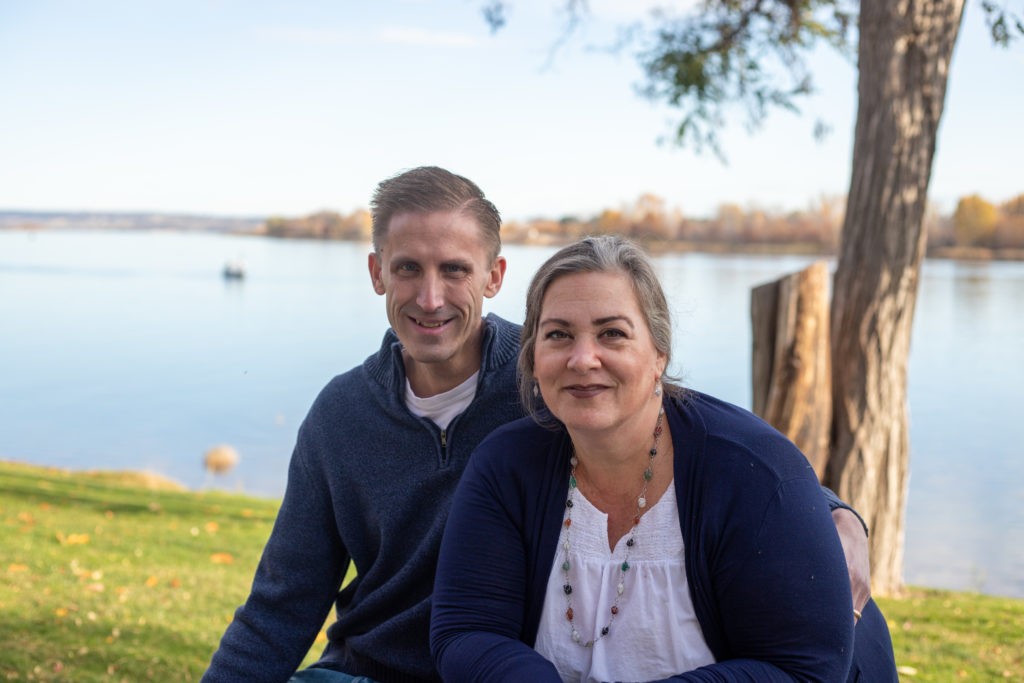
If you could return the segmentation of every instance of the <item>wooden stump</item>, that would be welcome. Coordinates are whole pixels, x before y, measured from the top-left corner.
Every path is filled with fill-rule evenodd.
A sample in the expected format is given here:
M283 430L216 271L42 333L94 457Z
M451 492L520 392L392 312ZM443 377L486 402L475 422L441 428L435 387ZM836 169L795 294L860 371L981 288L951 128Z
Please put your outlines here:
M803 452L811 463L819 479L823 478L829 450L832 409L829 317L828 270L825 261L818 261L801 271L754 288L751 295L753 346L752 378L753 382L753 411L791 439Z

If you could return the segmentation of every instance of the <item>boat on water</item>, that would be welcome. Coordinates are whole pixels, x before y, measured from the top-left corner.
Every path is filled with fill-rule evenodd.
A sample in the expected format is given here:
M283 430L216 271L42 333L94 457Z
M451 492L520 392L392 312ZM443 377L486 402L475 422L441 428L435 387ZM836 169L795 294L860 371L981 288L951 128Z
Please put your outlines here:
M244 279L246 272L244 263L239 260L230 260L225 263L222 273L225 280L237 280Z

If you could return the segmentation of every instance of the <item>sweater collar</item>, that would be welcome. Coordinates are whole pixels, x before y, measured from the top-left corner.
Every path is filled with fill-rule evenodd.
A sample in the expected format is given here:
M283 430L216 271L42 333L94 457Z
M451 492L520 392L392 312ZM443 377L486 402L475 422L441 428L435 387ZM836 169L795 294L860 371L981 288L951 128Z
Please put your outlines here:
M519 344L520 326L505 320L491 312L483 320L481 382L488 375L518 356ZM364 367L371 377L389 389L404 388L405 370L402 358L402 344L390 327L385 333L379 351L364 362Z

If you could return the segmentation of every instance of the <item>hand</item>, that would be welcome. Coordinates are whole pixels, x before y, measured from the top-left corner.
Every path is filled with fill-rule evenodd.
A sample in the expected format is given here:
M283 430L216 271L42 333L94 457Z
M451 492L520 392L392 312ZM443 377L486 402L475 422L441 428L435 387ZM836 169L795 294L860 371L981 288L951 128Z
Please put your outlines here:
M832 511L832 516L841 541L849 573L853 600L853 608L857 613L861 612L869 599L871 594L870 577L870 560L867 536L861 523L855 514L844 508L838 508Z

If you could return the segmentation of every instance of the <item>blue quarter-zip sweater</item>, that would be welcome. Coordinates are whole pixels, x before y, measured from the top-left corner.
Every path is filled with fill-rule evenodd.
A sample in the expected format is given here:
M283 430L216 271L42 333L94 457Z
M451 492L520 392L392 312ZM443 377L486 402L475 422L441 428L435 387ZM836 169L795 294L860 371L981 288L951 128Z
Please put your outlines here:
M433 422L411 415L404 402L405 375L400 342L389 329L379 351L359 366L333 379L320 393L301 426L289 468L287 488L271 535L266 545L247 602L239 608L202 680L206 683L237 681L287 681L309 649L334 604L338 620L328 629L328 643L317 665L385 681L437 680L428 647L431 594L442 533L453 493L472 450L493 429L522 416L515 379L520 327L491 314L484 319L482 366L474 402L442 432ZM356 565L357 579L338 592L350 560Z

